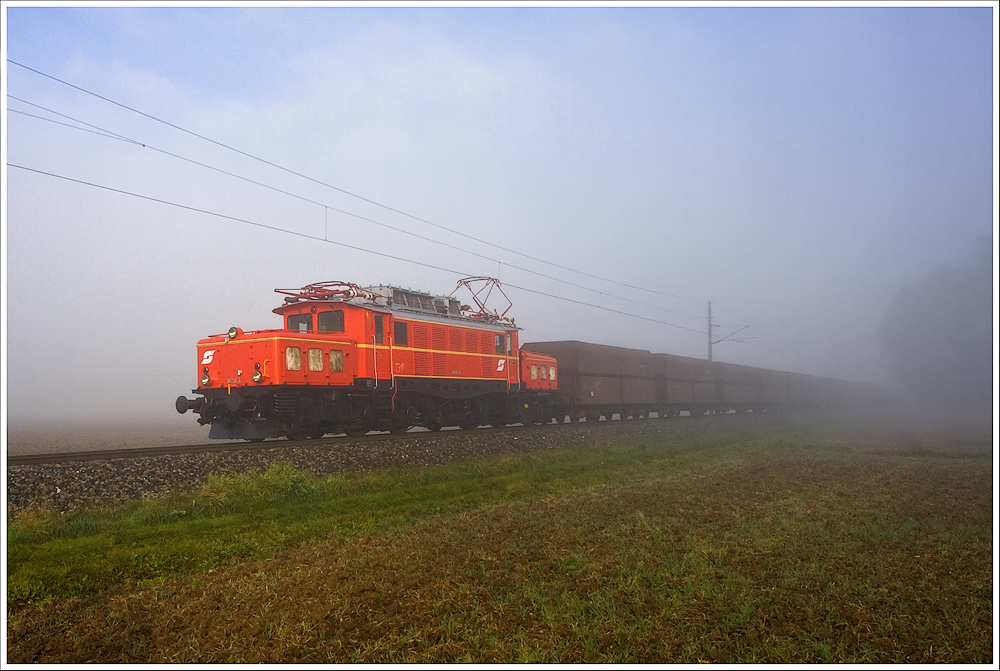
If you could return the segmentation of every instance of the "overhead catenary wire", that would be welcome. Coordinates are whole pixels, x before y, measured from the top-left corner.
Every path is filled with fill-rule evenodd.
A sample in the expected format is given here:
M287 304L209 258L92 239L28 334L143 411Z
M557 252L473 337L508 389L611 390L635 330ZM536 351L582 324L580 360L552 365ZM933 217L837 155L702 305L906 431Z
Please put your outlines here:
M171 201L66 176L8 162L7 167L22 170L87 186L191 211L298 237L333 245L453 274L467 277L475 274L365 248L339 241L325 239L321 237L249 220ZM700 334L705 332L645 316L614 309L505 282L504 286L525 292L571 303Z
M390 206L283 166L232 146L137 109L8 58L7 62L44 77L154 121L287 173L403 216L485 245L572 273L635 290L679 299L707 303L707 300L677 295L659 290L647 288L603 277L546 260L487 241Z
M470 250L432 238L318 201L178 154L165 150L37 104L9 94L9 98L69 120L87 127L76 126L8 107L8 111L28 117L55 124L76 130L93 133L99 136L139 146L260 187L324 208L324 217L331 210L390 230L480 258L516 270L527 273L576 288L611 297L617 300L666 313L674 314L700 320L701 316L670 309L598 290L550 275L519 266Z
M133 143L134 141L104 129L88 124L92 128L86 128L44 117L8 107L6 112L17 114L80 131L91 133L106 138ZM86 123L29 102L8 94L9 97L24 103L64 117L79 123Z

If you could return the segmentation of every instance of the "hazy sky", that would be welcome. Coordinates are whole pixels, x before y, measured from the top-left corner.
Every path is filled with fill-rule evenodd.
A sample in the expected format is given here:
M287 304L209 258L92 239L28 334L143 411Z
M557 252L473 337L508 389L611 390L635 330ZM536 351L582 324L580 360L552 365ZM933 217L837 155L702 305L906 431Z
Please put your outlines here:
M247 329L277 327L275 289L328 280L399 285L447 295L463 275L500 275L525 341L571 339L706 357L707 300L712 302L716 340L741 328L750 341L717 343L716 360L855 379L882 380L886 371L877 332L892 295L936 266L961 263L979 243L996 241L995 7L605 8L62 8L5 6L4 162L193 208L198 212L4 165L7 416L152 416L173 413L173 399L196 385L195 342L234 325ZM444 242L456 250L388 229L369 220ZM289 193L280 193L204 167L198 162ZM387 258L324 241L328 240L399 257ZM646 316L645 321L588 305Z

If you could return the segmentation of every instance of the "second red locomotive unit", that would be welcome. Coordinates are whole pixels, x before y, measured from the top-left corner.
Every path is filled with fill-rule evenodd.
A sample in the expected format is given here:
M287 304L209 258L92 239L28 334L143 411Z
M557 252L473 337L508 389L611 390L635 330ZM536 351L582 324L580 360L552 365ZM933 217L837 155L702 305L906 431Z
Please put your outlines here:
M287 297L274 312L281 316L283 328L253 331L233 327L225 334L205 338L198 343L198 387L193 390L200 398L177 398L177 412L195 411L201 424L211 424L210 438L260 440L273 437L305 438L334 433L362 435L371 430L405 431L415 425L434 430L453 425L464 427L550 421L558 380L556 358L519 350L519 329L503 314L488 310L478 297L483 290L500 288L492 278L469 278L459 282L471 290L479 311L473 311L451 296L439 296L388 286L364 287L342 282L315 283L296 290L275 290Z

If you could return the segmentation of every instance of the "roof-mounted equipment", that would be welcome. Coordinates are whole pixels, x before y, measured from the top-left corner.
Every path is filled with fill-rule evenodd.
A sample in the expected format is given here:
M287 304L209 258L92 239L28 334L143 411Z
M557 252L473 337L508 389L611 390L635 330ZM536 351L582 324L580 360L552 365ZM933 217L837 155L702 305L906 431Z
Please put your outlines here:
M374 302L378 299L383 297L352 283L329 281L310 284L300 289L275 289L275 293L286 294L285 303L293 303L302 300L336 300L347 301L357 298Z
M514 326L514 318L506 316L513 304L500 287L499 279L488 277L469 277L459 281L458 285L451 295L463 287L469 290L478 309L476 312L469 312L466 316L471 319L492 323L502 323ZM487 308L486 303L489 299L495 288L507 303L507 307L501 312ZM471 310L471 306L462 306L463 311ZM479 288L474 288L474 283ZM485 291L485 296L481 296Z

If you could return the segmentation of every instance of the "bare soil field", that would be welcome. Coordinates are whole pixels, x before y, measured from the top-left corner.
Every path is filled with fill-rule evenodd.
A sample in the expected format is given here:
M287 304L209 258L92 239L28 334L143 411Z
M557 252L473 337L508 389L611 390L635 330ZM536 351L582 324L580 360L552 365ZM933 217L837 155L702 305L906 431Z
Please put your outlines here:
M332 528L328 539L288 549L262 562L232 562L186 578L129 584L102 594L31 604L8 604L8 663L166 663L170 662L319 663L463 662L772 663L834 662L891 663L993 663L993 447L955 438L853 430L822 438L807 434L783 438L704 465L458 513L444 510L415 524L343 538Z

